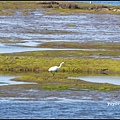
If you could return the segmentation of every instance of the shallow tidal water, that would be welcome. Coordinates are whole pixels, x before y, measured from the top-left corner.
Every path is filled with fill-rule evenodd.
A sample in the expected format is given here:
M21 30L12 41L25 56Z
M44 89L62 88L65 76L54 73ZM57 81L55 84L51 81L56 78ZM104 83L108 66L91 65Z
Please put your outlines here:
M0 118L9 118L9 119L13 118L17 119L18 118L24 119L37 118L120 118L120 113L119 115L120 107L120 97L119 95L120 91L105 92L85 90L78 91L70 90L63 91L47 90L38 90L34 88L31 88L27 89L21 88L22 85L27 84L35 85L34 83L30 82L19 82L11 80L16 76L1 76L0 79L3 82L0 87L4 86L0 90ZM13 86L11 85L17 85L12 88L9 86ZM3 88L6 86L8 87Z
M26 119L35 118L120 118L120 113L119 115L120 107L120 106L117 105L113 106L109 106L107 102L101 101L84 100L80 100L62 99L56 98L56 100L52 100L55 98L51 98L51 100L35 101L20 101L14 100L16 101L8 100L0 100L0 118L28 118Z
M20 82L12 80L10 80L16 77L14 76L10 76L0 75L0 86L10 85L23 84L38 84L34 82L21 82L23 81Z
M101 83L107 83L116 85L120 85L120 76L82 76L78 77L67 77L70 79L78 79L90 82Z
M0 41L3 40L10 40L14 42L6 43L3 44L7 45L13 45L26 46L30 46L34 47L44 42L52 42L56 41L75 42L95 41L110 42L120 42L120 36L119 38L120 32L120 20L119 22L120 17L119 15L99 14L86 14L82 13L78 14L62 15L58 14L52 15L45 15L42 10L35 10L37 11L29 12L31 14L27 16L21 16L21 13L18 11L16 11L16 14L12 16L0 16Z
M102 93L102 94L98 92L98 93L96 94L103 95L102 99L98 99L97 97L98 100L93 99L94 95L90 97L90 94L94 94L94 93L86 91L82 93L82 91L76 92L77 93L73 92L70 95L70 92L71 91L60 92L55 95L51 96L56 92L49 91L46 96L42 97L40 94L43 91L39 91L39 95L35 98L17 97L8 97L0 98L0 118L24 118L22 119L28 118L26 119L35 118L120 118L120 113L119 115L120 107L120 101L117 100L111 100L109 95L113 96L113 94L107 93L108 94ZM70 99L70 96L72 94L78 94L77 97L73 97L76 95L73 95ZM88 97L83 94L89 94L89 96ZM35 91L34 89L34 94L38 94ZM106 100L103 98L106 97ZM61 94L60 95L60 96L57 95ZM112 98L114 99L116 97ZM64 98L63 96L64 94Z

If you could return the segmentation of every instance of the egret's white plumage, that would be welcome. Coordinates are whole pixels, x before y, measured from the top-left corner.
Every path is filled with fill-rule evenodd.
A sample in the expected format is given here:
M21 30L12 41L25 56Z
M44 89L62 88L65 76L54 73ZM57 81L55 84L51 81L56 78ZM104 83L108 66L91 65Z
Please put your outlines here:
M64 62L63 62L58 66L54 66L49 68L48 71L52 73L54 76L55 72L57 72L59 70L63 63L64 65Z
M92 1L90 1L90 4L92 4Z

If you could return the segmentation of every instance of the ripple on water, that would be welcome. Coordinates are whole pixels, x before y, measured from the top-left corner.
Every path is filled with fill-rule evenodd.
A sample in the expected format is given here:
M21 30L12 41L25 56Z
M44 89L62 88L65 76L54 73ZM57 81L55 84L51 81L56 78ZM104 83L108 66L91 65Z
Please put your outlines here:
M0 102L0 110L1 108L0 118L119 118L120 116L118 113L119 113L119 107L114 106L114 110L113 111L113 107L107 106L107 103L103 101L99 101L83 100L73 100L62 98L64 99L58 98L58 99L60 100L56 100L57 98L50 98L48 99L50 100L42 101L21 101L7 102L9 101ZM52 100L53 99L54 99L54 101ZM4 117L3 115L4 113Z

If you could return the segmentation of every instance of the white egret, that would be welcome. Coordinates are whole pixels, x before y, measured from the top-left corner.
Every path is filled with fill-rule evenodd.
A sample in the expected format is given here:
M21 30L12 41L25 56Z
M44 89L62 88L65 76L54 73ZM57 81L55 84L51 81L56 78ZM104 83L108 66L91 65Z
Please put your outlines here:
M92 4L92 1L90 1L90 4Z
M55 72L57 72L60 68L62 65L63 64L65 63L63 62L58 66L54 66L49 68L48 71L52 73L54 77Z

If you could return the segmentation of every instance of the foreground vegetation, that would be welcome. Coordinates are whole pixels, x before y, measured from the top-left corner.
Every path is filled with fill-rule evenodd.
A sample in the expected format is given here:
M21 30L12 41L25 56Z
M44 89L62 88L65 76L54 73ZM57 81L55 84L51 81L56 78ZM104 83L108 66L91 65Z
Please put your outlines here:
M46 14L52 14L57 13L62 14L85 13L89 13L106 14L120 14L120 7L118 6L102 5L96 4L92 4L81 2L75 2L61 1L57 2L53 1L54 2L46 1L42 1L44 2L40 1L39 2L37 1L31 1L33 2L27 1L1 1L0 4L0 14L3 15L14 15L16 11L16 10L21 12L21 15L27 15L36 9L40 9L42 8Z
M88 82L78 79L79 80L75 79L68 79L69 76L80 76L81 74L68 73L60 72L56 73L55 76L52 76L52 74L45 72L46 73L41 72L41 73L37 74L39 73L34 74L34 75L30 73L31 74L27 73L30 75L23 75L22 77L16 78L13 80L24 81L36 82L39 83L31 86L32 88L34 87L38 89L56 90L96 90L105 91L116 90L120 90L120 86L119 85L115 85L106 83L98 83Z

